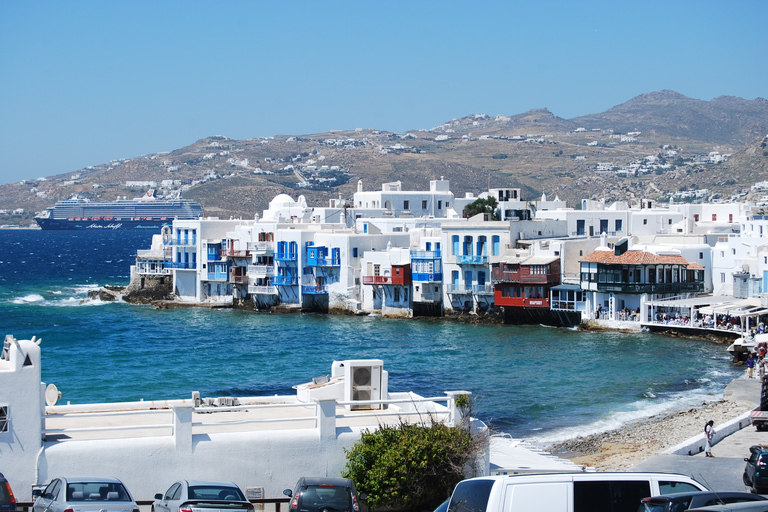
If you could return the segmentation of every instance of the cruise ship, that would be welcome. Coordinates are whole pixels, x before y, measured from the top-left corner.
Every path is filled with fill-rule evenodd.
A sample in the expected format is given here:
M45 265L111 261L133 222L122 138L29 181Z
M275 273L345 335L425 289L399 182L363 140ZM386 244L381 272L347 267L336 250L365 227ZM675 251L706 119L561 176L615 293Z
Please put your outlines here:
M119 199L114 202L93 202L88 199L75 197L68 200L60 201L34 218L41 228L45 230L127 229L151 229L156 230L176 219L188 220L203 217L202 207L196 201L180 199L159 199L155 197L154 191L150 190L143 197L131 199Z

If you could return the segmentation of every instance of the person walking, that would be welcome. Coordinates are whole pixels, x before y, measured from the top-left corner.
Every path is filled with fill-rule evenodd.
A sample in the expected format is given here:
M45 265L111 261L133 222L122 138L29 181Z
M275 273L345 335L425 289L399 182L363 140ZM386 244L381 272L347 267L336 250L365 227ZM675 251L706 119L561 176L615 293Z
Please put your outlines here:
M706 457L714 457L711 452L712 448L712 443L714 439L715 432L713 420L710 420L705 424L704 431L706 439L705 454Z
M753 354L750 352L746 361L748 378L753 378L753 374L755 363L755 359L753 358Z

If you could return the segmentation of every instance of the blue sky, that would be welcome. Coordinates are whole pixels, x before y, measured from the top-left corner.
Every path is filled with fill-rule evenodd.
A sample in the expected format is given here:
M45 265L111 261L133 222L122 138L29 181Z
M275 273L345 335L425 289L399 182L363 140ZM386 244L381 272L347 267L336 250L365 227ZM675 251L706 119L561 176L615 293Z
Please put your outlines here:
M762 1L502 1L174 1L66 1L0 0L0 184L71 172L89 165L182 147L204 137L219 134L238 139L284 134L301 135L336 129L373 128L398 132L436 126L453 118L477 113L512 115L543 106L564 119L603 111L642 93L668 89L705 101L721 95L768 98L767 31L768 2Z

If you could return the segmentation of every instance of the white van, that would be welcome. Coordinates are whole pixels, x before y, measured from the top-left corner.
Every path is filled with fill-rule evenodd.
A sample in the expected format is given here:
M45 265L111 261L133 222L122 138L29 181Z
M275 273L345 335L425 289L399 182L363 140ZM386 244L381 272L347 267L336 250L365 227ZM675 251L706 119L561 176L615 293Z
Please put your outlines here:
M473 478L459 482L453 492L448 507L448 512L636 512L643 497L680 492L707 491L706 487L688 476L677 474L653 473L593 473L559 473L500 476Z

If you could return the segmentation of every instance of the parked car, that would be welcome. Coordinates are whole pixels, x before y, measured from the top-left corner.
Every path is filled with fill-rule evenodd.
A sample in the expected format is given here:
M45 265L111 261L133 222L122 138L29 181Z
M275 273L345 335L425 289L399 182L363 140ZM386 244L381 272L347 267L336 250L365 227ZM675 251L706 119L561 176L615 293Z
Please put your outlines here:
M17 510L15 497L14 496L9 483L2 473L0 473L0 512L14 512Z
M750 446L750 457L744 459L746 463L745 469L743 475L743 481L746 486L751 487L756 493L764 493L768 492L768 446L756 445Z
M37 489L33 490L33 497L37 498L33 501L33 512L62 512L76 510L80 512L139 512L139 508L126 488L121 481L115 478L55 478L41 491Z
M158 493L154 495L155 500L150 508L154 512L204 512L225 510L229 512L254 512L254 507L246 498L241 490L235 483L210 481L181 480L176 482L169 487L165 493Z
M618 512L636 512L641 499L645 497L680 492L709 491L706 487L688 476L668 473L598 472L578 473L551 473L477 477L459 482L453 491L447 512L493 512L518 511L581 512L607 511Z
M765 501L759 501L755 502L747 502L735 503L696 508L697 509L691 509L687 512L768 512L768 503Z
M359 505L357 492L354 483L351 479L319 477L302 477L298 481L293 491L286 489L282 492L287 496L292 497L289 507L289 512L359 512ZM365 499L365 495L361 495L361 499Z
M688 492L684 493L677 493L643 498L637 512L681 512L700 507L733 503L760 501L768 501L768 498L755 494L744 492Z

